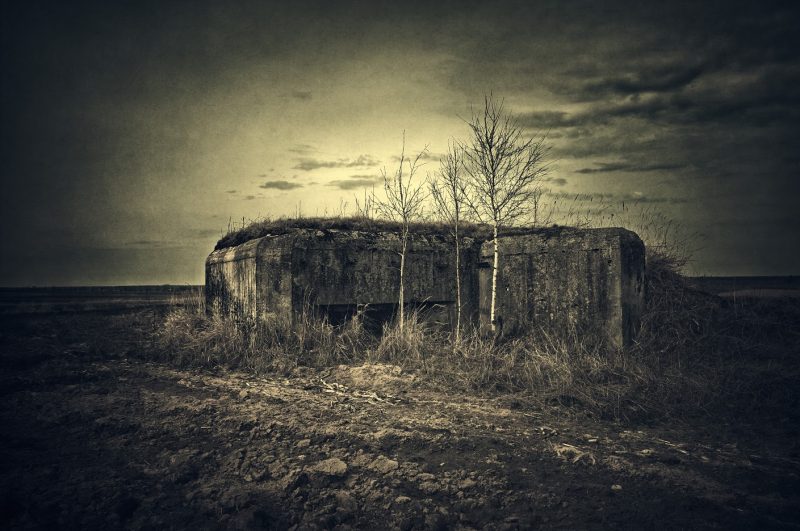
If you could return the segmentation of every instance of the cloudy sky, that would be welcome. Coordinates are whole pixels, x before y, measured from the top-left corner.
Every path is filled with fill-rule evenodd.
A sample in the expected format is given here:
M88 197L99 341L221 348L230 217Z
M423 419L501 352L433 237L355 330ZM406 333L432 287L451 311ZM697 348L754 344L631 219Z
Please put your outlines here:
M530 134L547 131L553 147L548 199L582 210L602 202L617 210L623 202L667 216L695 236L691 274L768 275L800 274L798 202L800 158L800 10L791 3L679 2L282 2L66 2L31 2L2 4L2 237L4 244L0 281L3 285L202 283L204 258L230 224L263 216L335 214L352 211L355 198L371 188L382 167L394 165L405 132L409 151L428 146L433 156L424 169L432 171L449 138L467 135L463 119L492 91Z

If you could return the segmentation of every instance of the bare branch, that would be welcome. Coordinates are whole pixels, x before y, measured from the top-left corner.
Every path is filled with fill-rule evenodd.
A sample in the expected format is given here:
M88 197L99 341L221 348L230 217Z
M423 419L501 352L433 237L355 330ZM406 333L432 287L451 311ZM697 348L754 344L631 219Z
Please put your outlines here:
M401 226L401 251L398 319L401 331L404 324L404 281L405 265L409 235L409 224L422 216L426 195L423 183L416 183L415 177L428 150L427 144L413 159L407 159L405 152L405 132L403 132L403 143L398 167L391 175L385 167L380 171L384 182L384 199L377 199L375 205L376 210L385 218L399 222Z
M469 206L481 220L490 222L494 225L505 225L512 224L527 212L536 189L535 184L550 171L550 166L544 161L549 151L545 135L531 138L523 137L522 130L504 110L503 102L497 103L488 95L484 103L484 109L482 115L474 114L468 125L472 133L471 142L464 146L466 163L465 168L476 193L470 196Z
M484 98L483 113L474 113L468 123L471 133L471 140L464 146L465 168L473 193L467 195L466 204L479 220L491 223L494 235L493 242L492 288L490 314L492 330L497 332L496 323L497 275L499 261L498 232L501 227L512 224L527 214L535 204L537 197L537 185L550 169L545 159L549 151L545 135L531 138L524 137L521 128L504 109L504 101L497 102L491 94Z
M464 153L462 145L452 139L448 144L448 152L440 158L440 168L428 181L430 194L433 199L434 212L439 219L450 225L458 225L465 216L466 203L469 192L469 185L466 180L463 164Z

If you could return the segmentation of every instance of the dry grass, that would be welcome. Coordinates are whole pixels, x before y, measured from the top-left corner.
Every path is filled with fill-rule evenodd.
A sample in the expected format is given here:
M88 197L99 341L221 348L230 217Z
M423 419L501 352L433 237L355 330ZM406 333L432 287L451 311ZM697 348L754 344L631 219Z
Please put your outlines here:
M177 308L167 315L157 335L160 357L181 366L239 368L259 373L272 371L285 372L299 366L322 367L352 362L372 341L357 318L339 327L334 327L324 319L315 318L309 313L304 313L294 324L284 320L271 322L249 321L238 321L195 309Z
M402 227L398 222L360 216L351 217L305 217L272 219L268 218L243 224L242 228L229 230L216 244L215 250L233 247L254 239L269 235L282 235L298 229L356 231L376 233L384 232L399 233ZM418 221L409 224L411 236L431 236L449 238L450 227L442 222L430 221ZM462 237L483 241L492 239L492 229L490 225L462 221L458 229ZM555 233L576 228L563 225L551 225L547 227L514 226L501 228L500 236L516 235L537 232L548 232Z
M403 330L388 323L379 337L365 331L359 315L338 327L305 311L295 321L241 322L206 314L201 302L173 310L165 319L157 336L161 358L182 366L239 368L256 372L287 372L298 366L323 368L341 364L392 363L417 373L429 385L458 392L487 393L522 393L534 402L567 404L595 414L614 418L675 417L728 410L755 411L778 407L777 401L797 405L795 387L800 377L792 359L797 331L786 323L800 323L800 308L795 300L784 307L764 307L750 301L732 305L724 300L692 289L678 272L680 261L665 254L653 253L648 260L648 302L635 347L623 352L612 350L592 338L598 336L573 330L537 329L526 335L497 341L470 331L457 343L412 311Z
M252 222L243 226L239 229L231 230L217 242L215 249L221 249L235 246L250 240L262 237L266 235L278 235L285 234L295 229L334 230L347 230L367 232L400 232L400 224L396 222L361 216L351 217L305 217L272 219L268 218ZM447 232L445 227L440 223L417 222L410 225L412 234L429 235L440 235ZM481 226L476 225L472 228L477 232L484 230Z
M605 200L587 201L576 198L568 203L556 198L551 205L541 205L548 225L555 220L582 227L631 226L644 239L647 251L647 304L635 346L619 352L594 339L602 335L575 330L551 330L534 327L527 335L494 340L466 330L457 344L446 334L426 324L421 315L411 312L402 331L390 323L379 337L366 331L359 316L338 328L306 311L294 322L235 322L206 314L201 305L171 313L158 335L162 356L182 365L235 367L255 371L286 371L298 366L327 367L338 364L391 363L415 372L429 385L458 392L485 393L522 393L534 402L568 404L594 414L616 418L667 417L731 412L799 410L796 389L800 380L796 362L800 316L800 301L738 301L734 303L693 289L680 273L686 265L694 237L646 204L614 205ZM282 234L297 229L399 232L399 224L360 215L349 217L341 216L329 218L264 219L231 231L217 243L217 250L269 234ZM412 234L441 236L449 232L441 223L422 222L412 225ZM465 223L461 228L462 235L484 241L492 237L489 226ZM545 228L508 228L506 234L564 230L564 226Z

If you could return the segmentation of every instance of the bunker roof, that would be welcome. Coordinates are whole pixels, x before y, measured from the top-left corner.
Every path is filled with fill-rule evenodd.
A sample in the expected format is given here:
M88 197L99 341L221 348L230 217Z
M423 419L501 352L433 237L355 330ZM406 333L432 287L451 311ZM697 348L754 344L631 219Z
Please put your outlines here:
M376 233L386 232L399 233L401 229L401 223L392 221L357 217L338 217L332 218L314 217L292 218L268 219L256 221L240 229L229 232L216 243L215 250L238 246L248 241L270 235L283 235L300 229L315 230L334 230ZM450 236L451 226L440 222L416 222L409 225L411 235L436 236ZM575 231L574 227L555 226L549 227L505 227L500 232L501 236L518 235L536 233L545 233L549 236L555 236L565 231ZM489 241L492 237L491 225L462 222L459 227L459 235L481 241Z

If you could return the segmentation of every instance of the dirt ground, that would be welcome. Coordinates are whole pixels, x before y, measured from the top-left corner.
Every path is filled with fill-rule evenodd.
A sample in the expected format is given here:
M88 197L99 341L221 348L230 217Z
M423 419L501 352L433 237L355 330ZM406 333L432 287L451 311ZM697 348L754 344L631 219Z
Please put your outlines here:
M643 426L596 419L566 407L534 408L518 397L487 398L456 396L424 388L410 375L393 366L341 367L320 372L299 370L288 376L255 377L247 374L179 370L143 359L144 341L158 316L142 313L4 316L0 324L0 527L7 529L152 529L353 528L376 529L675 528L752 529L800 527L800 450L796 423L767 416L760 422L674 422Z

